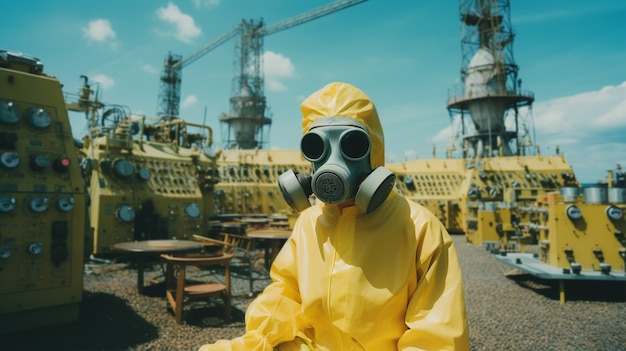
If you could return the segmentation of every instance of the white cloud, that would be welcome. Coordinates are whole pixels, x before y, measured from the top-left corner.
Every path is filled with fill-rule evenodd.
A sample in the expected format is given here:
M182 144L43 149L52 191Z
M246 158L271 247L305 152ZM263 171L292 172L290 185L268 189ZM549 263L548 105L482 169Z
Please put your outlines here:
M183 100L181 104L181 108L186 108L192 106L196 104L198 100L196 96L192 95L190 95Z
M441 130L430 140L434 143L438 143L436 144L443 143L449 143L450 140L453 135L453 127L450 125Z
M104 74L100 74L90 77L90 80L94 82L99 83L102 87L104 89L113 87L115 85L115 81L110 77Z
M282 83L282 80L295 77L295 68L290 59L281 54L270 51L266 51L263 55L263 66L265 78L265 82L268 89L272 91L282 91L287 90L286 86Z
M613 134L620 129L623 136L626 131L626 81L621 84L614 86L608 86L596 91L587 92L537 103L534 108L534 115L535 127L538 133L551 138L555 135L602 141L606 141L603 134L608 133Z
M193 18L189 15L181 12L179 8L174 3L169 3L167 7L159 8L156 13L160 19L175 26L174 33L168 33L183 42L190 43L195 38L201 35L201 30L195 23Z
M221 2L221 0L193 0L194 6L199 8L200 7L211 7L218 6Z
M607 106L608 110L602 114L593 122L595 126L613 128L616 126L621 127L626 127L626 81L618 86L609 86L604 88L599 92L602 94L609 106Z
M114 41L116 34L112 28L111 24L108 20L104 19L97 19L88 23L87 27L82 27L83 36L90 41L101 42L105 42L109 41L113 48L118 45Z
M146 64L141 67L141 69L144 71L151 74L158 73L159 71L159 70L150 64Z
M591 91L535 104L534 118L537 134L537 142L541 145L541 149L545 150L551 146L553 150L558 146L572 167L579 181L585 183L605 179L607 170L613 169L617 163L625 164L626 158L626 137L626 82L613 86L606 86L596 91Z

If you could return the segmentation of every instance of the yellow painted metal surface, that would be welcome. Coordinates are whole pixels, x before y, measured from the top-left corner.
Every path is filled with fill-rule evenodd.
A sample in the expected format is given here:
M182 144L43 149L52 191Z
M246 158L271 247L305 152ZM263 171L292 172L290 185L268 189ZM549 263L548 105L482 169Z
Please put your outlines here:
M91 139L83 151L86 163L91 165L88 172L89 192L91 198L90 215L94 229L93 253L99 255L111 253L115 243L128 241L158 239L190 239L195 235L205 235L209 219L214 215L214 185L217 181L217 170L215 157L197 144L190 143L187 130L190 125L181 120L151 125L143 129L142 135L148 135L147 140L131 136L132 121L124 120L109 128L103 128L91 133L97 137Z
M558 194L550 194L540 198L538 203L541 209L540 224L540 259L546 263L561 268L572 269L572 264L578 264L582 270L600 271L604 270L621 272L626 275L626 256L624 235L626 231L626 221L623 214L626 213L626 203L584 203L582 196L571 202L565 202L563 197ZM580 218L571 219L568 215L569 210L580 214Z
M477 233L479 217L479 212L487 208L501 207L501 203L516 203L533 202L538 195L557 190L562 186L577 184L572 168L563 156L521 156L517 157L498 157L476 160L454 159L425 159L386 165L397 175L396 188L398 192L425 206L435 213L451 233L463 233L471 243L483 244ZM480 236L490 235L485 233Z
M32 328L76 320L82 298L82 282L85 233L89 232L86 213L86 193L60 83L53 77L46 75L37 59L18 56L13 58L9 55L8 61L0 60L0 102L2 110L0 120L0 333Z
M278 187L278 176L289 169L306 174L312 173L311 164L302 157L300 150L223 150L218 153L219 181L216 185L215 203L216 211L220 214L236 213L243 214L263 214L270 215L283 212L291 212L289 206L284 199Z

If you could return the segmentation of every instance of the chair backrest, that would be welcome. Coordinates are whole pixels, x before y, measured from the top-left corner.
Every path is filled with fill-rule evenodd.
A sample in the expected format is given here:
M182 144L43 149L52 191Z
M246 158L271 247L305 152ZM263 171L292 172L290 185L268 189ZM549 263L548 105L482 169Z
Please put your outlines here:
M232 243L226 240L219 240L199 235L193 235L193 238L198 241L202 242L206 246L216 247L215 246L221 247L220 251L223 253L234 253L238 247L237 243Z
M219 294L224 301L225 307L225 320L230 320L230 291L231 287L230 266L229 264L234 255L234 252L224 253L214 255L198 254L190 254L178 256L167 254L162 254L161 257L166 263L166 296L169 304L173 310L175 315L177 324L182 324L183 306L187 299L203 298ZM203 267L220 265L225 267L225 280L224 284L215 283L205 284L192 283L188 284L186 280L186 270L187 266ZM179 268L177 277L174 272L176 266Z
M223 232L219 234L223 237L223 241L228 245L234 246L238 248L242 249L246 251L251 251L254 247L254 243L252 239L244 235L234 234Z

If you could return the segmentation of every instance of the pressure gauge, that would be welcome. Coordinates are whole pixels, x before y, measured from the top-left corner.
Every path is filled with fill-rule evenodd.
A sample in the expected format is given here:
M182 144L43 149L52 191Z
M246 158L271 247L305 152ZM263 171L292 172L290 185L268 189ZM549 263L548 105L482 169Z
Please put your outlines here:
M56 204L59 211L63 212L67 212L73 209L75 204L75 199L70 196L63 196L59 198L58 197Z
M10 212L14 210L16 206L16 200L14 197L10 196L2 195L4 196L0 196L0 212L2 213L6 213Z
M30 166L33 171L41 171L47 167L50 163L50 162L49 158L45 155L44 155L38 154L40 155L36 155L31 158Z
M476 199L478 195L478 191L474 188L473 188L468 191L468 197L472 199Z
M0 156L0 165L8 169L13 169L17 167L20 163L20 158L18 152L8 151L3 153Z
M48 208L48 199L44 197L35 197L29 200L29 207L32 211L37 213L41 213L45 212Z
M11 249L9 246L1 245L0 246L0 258L5 259L9 258L11 255Z
M0 101L0 122L8 124L14 124L18 122L20 118L20 112L18 108L12 102Z
M147 169L142 167L140 167L137 174L137 177L141 180L147 181L150 177L151 176L151 172Z
M575 205L571 205L567 207L566 212L567 215L570 220L576 220L582 218L582 213L580 209L576 206Z
M43 251L43 247L42 243L38 242L32 242L34 243L30 243L27 248L28 252L33 255L38 255L42 253Z
M492 188L489 190L489 194L491 198L496 198L498 195L498 190L496 188Z
M131 222L134 220L135 216L135 212L133 208L129 205L122 205L117 208L116 213L116 217L120 220L124 222Z
M606 214L609 219L614 220L618 220L622 219L623 215L623 212L621 208L611 205L606 208Z
M192 204L188 204L185 208L184 211L187 216L192 219L196 219L200 217L200 210L199 206L195 203L190 203Z
M118 159L113 161L113 169L115 174L121 177L125 178L131 176L134 172L134 168L133 164L129 161L124 159Z
M38 129L45 129L51 125L51 118L50 114L41 108L30 108L26 113L26 119L29 124L34 127Z

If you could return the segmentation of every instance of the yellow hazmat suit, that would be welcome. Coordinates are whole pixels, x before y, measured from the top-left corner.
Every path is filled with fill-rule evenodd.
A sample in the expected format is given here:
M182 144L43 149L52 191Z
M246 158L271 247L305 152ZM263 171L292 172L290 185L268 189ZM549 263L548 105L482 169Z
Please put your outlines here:
M354 206L344 207L319 203L301 213L291 236L274 261L270 274L273 282L251 303L246 313L246 333L240 337L201 346L200 351L219 350L259 351L286 350L320 350L329 351L352 350L469 350L469 340L460 268L455 248L445 228L427 209L392 192L380 207L368 214ZM372 140L371 165L373 169L384 164L383 133L374 104L362 91L346 83L331 83L307 98L302 104L303 132L308 132L310 123L320 118L338 116L353 118L366 126Z

